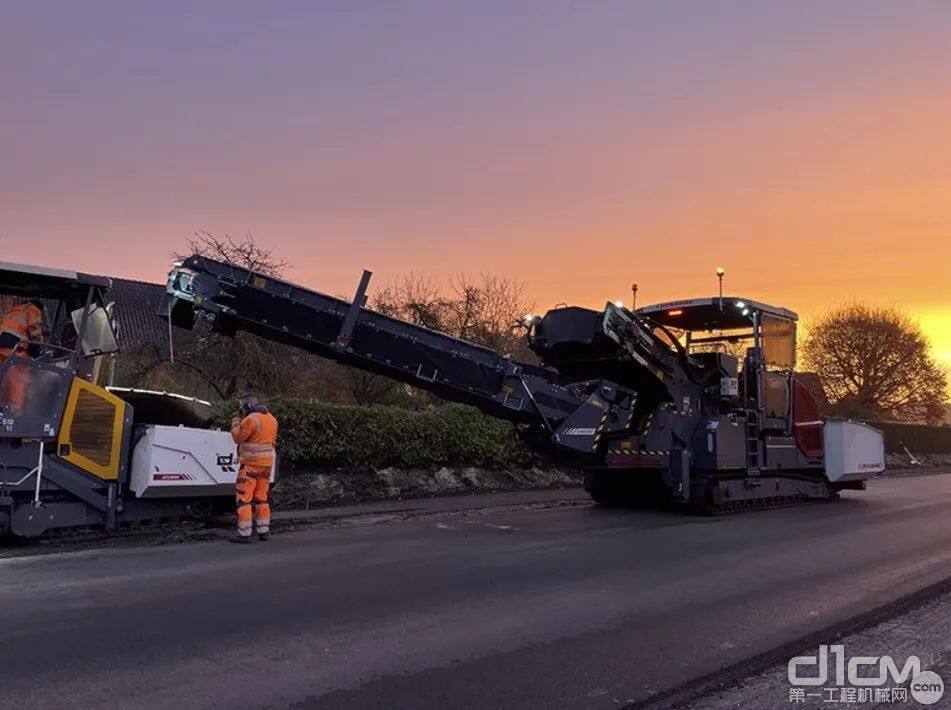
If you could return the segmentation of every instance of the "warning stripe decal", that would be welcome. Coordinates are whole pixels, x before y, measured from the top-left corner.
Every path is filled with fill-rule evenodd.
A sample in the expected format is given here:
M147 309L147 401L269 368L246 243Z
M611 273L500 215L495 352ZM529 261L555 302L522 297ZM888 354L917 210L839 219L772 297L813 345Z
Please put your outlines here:
M601 418L600 423L595 433L592 448L594 450L596 450L598 446L606 421L608 417L608 413L609 412L605 411Z

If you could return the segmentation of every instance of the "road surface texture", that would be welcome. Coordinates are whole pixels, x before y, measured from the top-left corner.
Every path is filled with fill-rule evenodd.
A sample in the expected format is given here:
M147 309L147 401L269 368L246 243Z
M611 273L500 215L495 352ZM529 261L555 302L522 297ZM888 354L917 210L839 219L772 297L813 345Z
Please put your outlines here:
M650 701L662 706L684 701L718 672L748 675L743 662L800 647L810 635L826 633L951 577L951 475L878 480L865 492L847 492L842 502L706 519L657 511L600 509L584 502L576 491L445 501L400 513L391 507L279 534L270 542L247 547L215 541L150 547L137 545L8 557L0 560L0 706L15 708L85 707L170 708L213 707L230 708L609 708Z

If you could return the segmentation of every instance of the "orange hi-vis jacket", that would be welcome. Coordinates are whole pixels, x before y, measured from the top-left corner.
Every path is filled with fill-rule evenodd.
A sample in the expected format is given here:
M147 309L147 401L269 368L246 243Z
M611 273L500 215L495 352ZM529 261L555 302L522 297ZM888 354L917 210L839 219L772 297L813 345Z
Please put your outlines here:
M238 446L238 453L240 465L256 468L268 469L273 466L278 428L277 419L269 412L253 412L241 419L240 423L231 430L232 438Z
M3 312L0 322L0 332L10 332L22 339L17 349L18 352L26 352L28 346L26 341L39 342L43 340L43 320L41 311L34 303L27 302L17 304ZM10 352L11 348L2 348L0 352L0 360L4 359Z

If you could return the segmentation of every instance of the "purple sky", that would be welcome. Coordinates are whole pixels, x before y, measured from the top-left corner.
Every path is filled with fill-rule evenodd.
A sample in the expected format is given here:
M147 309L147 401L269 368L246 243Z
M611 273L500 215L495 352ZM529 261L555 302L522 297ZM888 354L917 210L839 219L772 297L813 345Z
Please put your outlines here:
M855 298L908 305L951 358L951 6L946 2L758 2L287 2L21 3L6 8L0 34L0 235L4 258L161 281L172 253L196 230L254 234L293 262L291 277L326 291L348 293L365 265L383 281L411 269L436 275L493 270L523 279L541 307L561 300L590 304L627 297L630 281L639 281L646 301L710 292L714 265L725 264L733 290L813 314L832 302Z

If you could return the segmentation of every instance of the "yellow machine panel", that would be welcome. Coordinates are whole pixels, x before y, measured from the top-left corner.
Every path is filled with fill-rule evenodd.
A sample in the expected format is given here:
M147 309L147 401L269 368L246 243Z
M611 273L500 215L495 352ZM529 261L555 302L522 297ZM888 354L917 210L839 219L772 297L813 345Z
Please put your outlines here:
M87 472L106 480L116 480L119 474L123 426L126 403L111 393L80 378L75 378L71 386L59 436L57 450L60 457Z

